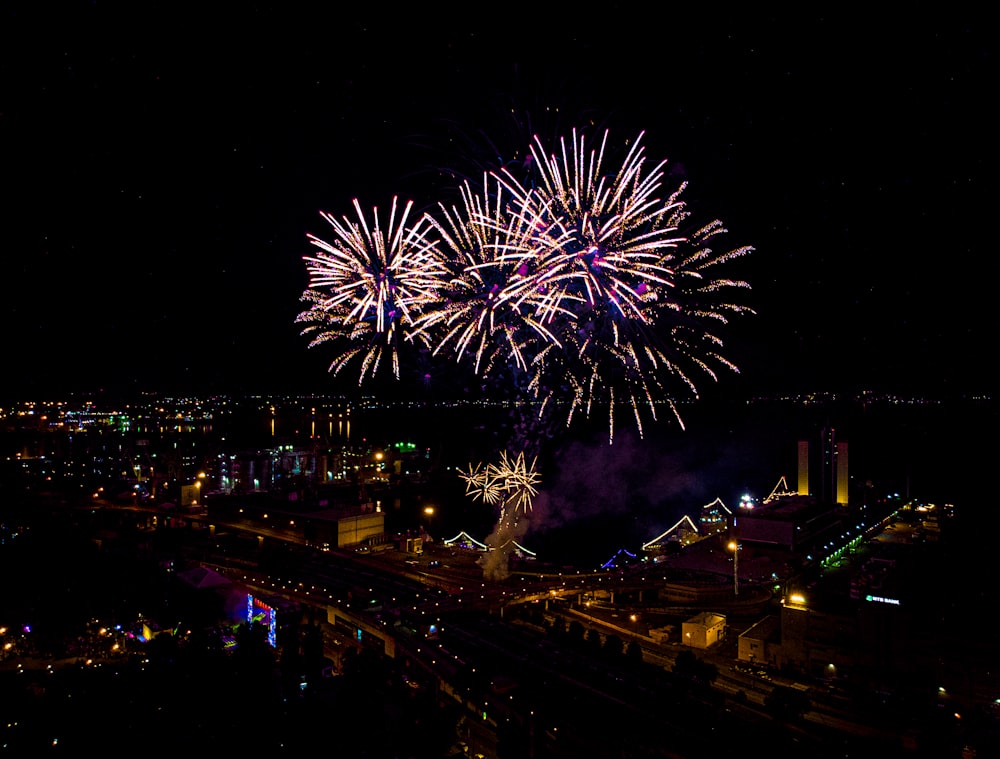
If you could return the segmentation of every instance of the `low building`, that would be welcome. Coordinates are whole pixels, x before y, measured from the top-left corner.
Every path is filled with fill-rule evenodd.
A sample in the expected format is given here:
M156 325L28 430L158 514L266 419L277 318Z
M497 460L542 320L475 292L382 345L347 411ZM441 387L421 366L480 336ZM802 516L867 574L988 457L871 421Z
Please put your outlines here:
M737 651L737 657L739 661L771 667L778 667L780 662L781 628L780 618L775 615L767 615L742 633L738 638Z
M725 638L726 624L726 616L711 612L703 612L682 623L681 644L695 648L706 649L721 642Z
M676 625L665 625L660 627L650 628L648 631L649 638L656 644L665 644L671 642L676 634Z
M397 538L397 546L399 551L411 554L423 554L423 547L424 539L420 536L402 535Z
M385 532L384 513L379 512L351 515L343 515L335 516L337 527L337 539L336 543L338 547L352 546L370 542L384 540ZM317 515L312 515L315 520Z
M795 494L772 498L764 505L751 508L741 508L734 522L736 535L740 543L778 548L791 552L801 553L818 549L841 534L845 510L829 506L810 496L803 496Z

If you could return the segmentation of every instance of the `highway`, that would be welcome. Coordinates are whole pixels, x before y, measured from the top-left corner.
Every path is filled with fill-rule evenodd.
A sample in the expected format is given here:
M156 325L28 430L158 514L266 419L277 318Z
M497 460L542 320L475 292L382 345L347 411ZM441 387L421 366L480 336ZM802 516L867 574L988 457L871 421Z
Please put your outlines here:
M424 673L422 685L464 704L480 726L493 730L507 720L530 720L545 733L552 754L571 756L579 748L569 736L579 734L580 720L599 719L629 726L635 741L647 740L640 727L653 722L670 733L677 745L698 745L707 725L738 721L740 730L766 731L773 742L774 723L765 710L765 699L774 686L807 687L784 679L766 681L732 670L736 654L699 651L698 657L716 664L718 675L709 691L693 691L670 676L681 645L659 644L632 627L646 666L641 673L622 661L609 661L596 654L554 642L544 630L518 622L517 605L532 604L546 608L549 616L560 616L629 640L629 630L605 616L574 607L576 599L597 589L651 587L663 579L649 572L641 576L631 572L515 574L502 583L485 581L474 554L432 545L425 556L416 559L392 550L366 554L345 550L322 551L308 546L290 531L269 529L245 522L216 523L216 529L251 534L282 544L269 568L251 566L257 557L250 543L195 548L207 562L243 584L314 606L342 609L358 616L393 640L395 655L408 657ZM891 743L899 738L810 692L810 709L799 724L780 734L801 749L803 743L813 746L813 756L821 757L832 736ZM408 619L432 620L439 633L432 639L407 632L396 623ZM136 507L110 507L140 511Z

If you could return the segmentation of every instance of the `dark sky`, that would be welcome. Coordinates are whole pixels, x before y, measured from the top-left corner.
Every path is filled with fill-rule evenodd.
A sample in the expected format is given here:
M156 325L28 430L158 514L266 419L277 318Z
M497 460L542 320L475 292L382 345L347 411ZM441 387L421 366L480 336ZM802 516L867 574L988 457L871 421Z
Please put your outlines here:
M59 12L17 1L3 5L0 20L0 165L6 199L0 207L4 250L1 396L50 395L73 391L246 392L339 390L325 370L332 356L308 345L294 321L306 283L307 233L326 234L320 211L352 215L351 200L386 209L395 194L428 204L440 199L430 172L449 133L504 137L511 108L543 129L568 129L589 119L603 122L624 140L644 129L647 152L690 181L686 196L697 218L724 220L729 243L756 249L739 271L754 287L748 299L759 315L734 325L724 351L743 371L722 381L731 392L878 390L933 393L990 391L995 327L993 290L997 268L986 189L996 178L994 38L985 15L875 18L845 11L796 11L788 15L658 10L652 17L628 3L556 17L502 4L480 14L435 16L428 6L318 13L238 6L206 14L163 3L130 10L99 2L63 5Z

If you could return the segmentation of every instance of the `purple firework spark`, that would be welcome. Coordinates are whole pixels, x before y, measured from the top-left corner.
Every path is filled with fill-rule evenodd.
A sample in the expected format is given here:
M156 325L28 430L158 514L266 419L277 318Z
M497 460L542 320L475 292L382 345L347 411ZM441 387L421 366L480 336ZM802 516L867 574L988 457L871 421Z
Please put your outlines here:
M717 253L710 245L726 230L718 220L688 232L690 212L681 197L686 185L665 189L664 161L648 167L641 134L629 145L621 165L608 170L608 131L594 149L575 131L550 154L537 136L529 149L534 183L527 187L506 168L484 174L478 190L467 180L460 189L460 204L441 205L407 228L408 204L397 225L395 199L388 229L370 231L357 204L360 224L325 216L337 234L333 244L311 237L322 253L306 259L312 279L303 299L311 304L299 317L313 338L311 345L334 341L339 351L330 368L336 373L358 356L362 363L360 381L375 372L384 353L390 352L395 376L399 376L399 350L407 343L416 343L463 365L499 390L509 388L512 372L522 379L514 385L537 418L561 416L567 425L602 408L608 415L609 440L613 440L616 407L628 409L641 436L645 417L656 421L659 407L667 407L682 426L675 400L696 395L699 375L717 381L719 368L739 371L721 352L723 342L716 330L735 315L753 312L727 295L750 288L744 281L715 275L722 265L753 250L748 246Z

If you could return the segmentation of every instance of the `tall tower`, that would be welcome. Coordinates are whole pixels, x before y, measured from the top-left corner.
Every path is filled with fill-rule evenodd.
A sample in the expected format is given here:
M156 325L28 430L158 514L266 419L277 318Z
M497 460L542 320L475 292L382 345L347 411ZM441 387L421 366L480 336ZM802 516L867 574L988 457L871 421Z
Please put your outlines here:
M849 502L848 487L848 445L846 441L838 441L834 427L824 427L821 431L818 444L814 444L807 440L798 440L798 495L815 495L821 502L829 504L845 505Z
M822 429L821 434L819 473L820 482L818 495L823 503L836 503L834 490L837 476L838 453L836 439L835 429L828 426Z
M846 441L838 441L836 444L837 449L836 456L836 482L835 503L839 505L846 505L849 503L848 486L848 445Z
M798 495L803 496L809 495L809 442L801 439L798 443L798 486L797 491Z

